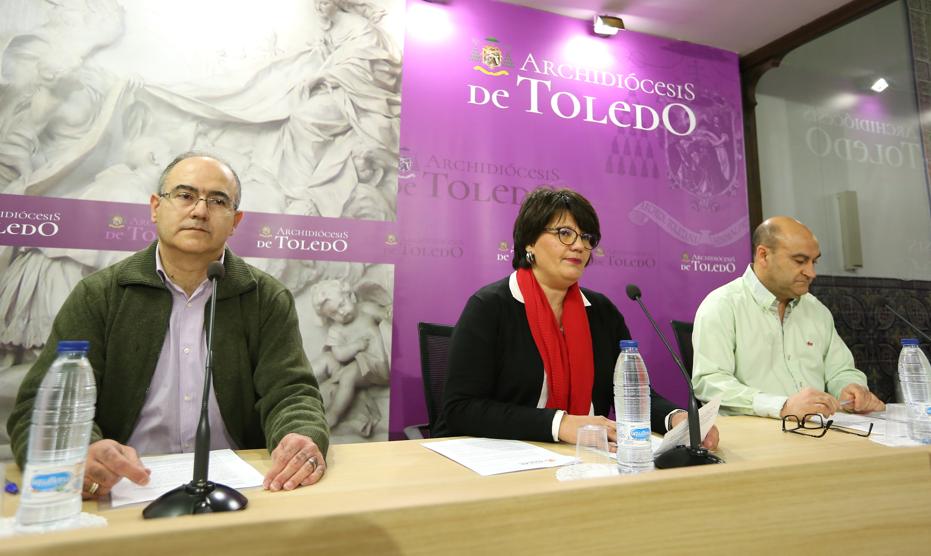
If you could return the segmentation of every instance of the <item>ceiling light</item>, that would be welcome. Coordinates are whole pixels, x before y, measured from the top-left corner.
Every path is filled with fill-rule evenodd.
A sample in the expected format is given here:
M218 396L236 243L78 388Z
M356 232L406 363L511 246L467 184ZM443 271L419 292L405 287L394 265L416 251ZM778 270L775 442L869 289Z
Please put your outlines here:
M598 15L594 17L593 31L596 35L603 36L614 36L621 30L625 29L623 21L620 17L604 15Z
M879 93L883 92L884 90L888 88L889 84L884 78L880 77L870 87L874 92Z
M421 42L435 43L448 40L454 36L454 30L449 12L440 2L411 3L408 11L406 25L409 39Z

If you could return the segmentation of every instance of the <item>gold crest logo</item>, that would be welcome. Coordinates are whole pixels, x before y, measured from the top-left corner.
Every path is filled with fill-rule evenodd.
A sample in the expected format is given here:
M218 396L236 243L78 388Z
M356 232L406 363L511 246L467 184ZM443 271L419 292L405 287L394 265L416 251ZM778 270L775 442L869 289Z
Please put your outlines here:
M503 252L507 252L510 251L510 247L506 241L503 241L499 243L498 250Z
M109 228L118 229L122 229L125 225L125 221L123 216L119 215L113 215L110 219L108 226Z
M496 38L488 37L483 40L473 39L472 60L475 64L473 69L490 76L506 76L510 74L505 68L513 68L513 63L507 51Z
M398 170L398 179L410 179L415 177L416 173L419 169L414 153L409 149L405 147L400 147L399 151Z
M690 257L688 253L687 252L683 252L681 259L682 263L689 263L690 261Z
M394 246L398 244L398 241L396 235L392 233L389 233L386 238L385 243L386 245L390 246Z
M597 247L596 247L594 251L594 255L601 257L605 256L605 252L603 248L599 246Z
M493 69L501 66L503 55L501 50L499 47L491 45L487 45L483 47L481 54L482 63L488 67Z
M272 237L272 228L268 225L263 225L261 229L260 230L259 235L264 238L268 238Z

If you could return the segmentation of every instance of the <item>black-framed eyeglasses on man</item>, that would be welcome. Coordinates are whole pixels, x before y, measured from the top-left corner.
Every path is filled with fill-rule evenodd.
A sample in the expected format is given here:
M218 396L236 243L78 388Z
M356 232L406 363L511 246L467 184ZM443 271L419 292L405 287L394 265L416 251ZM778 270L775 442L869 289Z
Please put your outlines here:
M209 212L217 214L230 213L234 212L237 208L235 204L230 197L223 193L216 192L211 193L204 197L200 196L198 191L192 187L185 185L179 185L168 192L159 193L159 197L166 198L176 207L180 209L191 209L200 201L204 201Z
M782 418L782 431L818 438L823 437L829 430L833 430L862 437L869 437L873 429L873 423L870 423L867 431L861 431L854 429L837 425L831 419L825 420L823 416L819 414L807 414L800 418L795 415L788 415Z
M555 228L544 228L544 231L554 233L562 244L569 246L573 245L577 238L581 238L583 247L588 250L594 249L597 245L600 238L592 234L584 232L580 233L569 227L559 227Z

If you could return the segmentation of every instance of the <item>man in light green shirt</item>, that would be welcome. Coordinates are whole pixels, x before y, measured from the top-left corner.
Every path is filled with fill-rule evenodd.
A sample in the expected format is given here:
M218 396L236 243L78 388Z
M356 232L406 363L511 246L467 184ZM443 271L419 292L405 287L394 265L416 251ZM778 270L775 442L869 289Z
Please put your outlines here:
M867 388L866 376L854 367L853 355L836 332L831 312L807 291L816 274L814 267L821 255L818 241L806 226L789 217L773 217L761 224L753 234L753 261L743 276L709 293L697 310L692 338L694 350L693 383L697 397L704 402L720 395L722 414L746 414L773 417L818 413L828 416L841 409L859 413L883 410L885 405Z

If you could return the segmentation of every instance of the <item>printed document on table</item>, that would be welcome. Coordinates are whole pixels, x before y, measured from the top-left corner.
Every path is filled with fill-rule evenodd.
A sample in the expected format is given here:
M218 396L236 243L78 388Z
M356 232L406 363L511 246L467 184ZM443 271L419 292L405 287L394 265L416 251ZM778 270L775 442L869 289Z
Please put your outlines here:
M681 422L663 436L662 441L659 447L654 449L654 456L658 456L679 445L689 445L689 437L688 424L687 419ZM717 416L721 401L720 397L715 397L699 409L699 414L701 437L703 439L715 422Z
M147 457L142 458L143 465L151 470L150 481L146 486L137 485L124 478L114 486L111 492L111 506L115 507L153 500L166 492L191 481L193 473L194 453ZM243 460L230 449L210 451L208 475L210 481L220 483L233 488L245 488L261 486L264 476Z
M575 462L575 457L563 455L522 441L478 438L469 438L422 443L422 446L438 453L484 476L535 469L555 467Z
M873 424L872 434L885 434L885 420L882 416L882 413L876 413L863 415L839 411L827 419L832 420L834 424L847 428L854 429L865 433L870 430L870 424Z
M920 442L913 440L907 436L907 422L892 419L884 412L875 412L864 415L841 412L837 412L830 417L834 425L856 430L866 433L869 429L869 425L873 423L873 428L869 438L872 442L892 447L922 446Z

